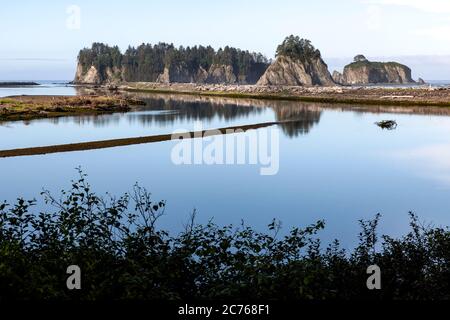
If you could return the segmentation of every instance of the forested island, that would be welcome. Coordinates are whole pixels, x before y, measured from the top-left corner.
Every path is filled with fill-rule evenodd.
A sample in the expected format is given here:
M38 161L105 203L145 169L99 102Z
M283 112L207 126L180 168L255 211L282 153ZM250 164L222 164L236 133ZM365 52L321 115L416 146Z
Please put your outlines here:
M160 43L155 45L143 44L136 48L130 46L123 55L118 47L95 42L92 47L81 50L78 57L78 65L74 83L78 85L97 85L116 90L141 92L190 94L238 98L279 99L310 102L380 105L429 106L450 106L450 89L422 86L426 83L421 78L416 83L412 78L410 68L397 62L371 62L362 55L357 55L352 63L345 67L343 73L335 72L331 75L328 66L323 59L320 50L315 47L310 40L291 35L285 38L277 47L274 61L261 54L235 48L229 46L216 50L210 46L176 47L172 44ZM407 87L384 87L385 84L409 85Z
M180 47L176 48L173 44L161 43L155 45L143 44L136 48L130 46L123 55L117 46L111 47L101 43L94 43L91 48L81 50L78 57L78 68L75 83L93 83L98 84L116 82L160 82L165 83L174 82L187 83L191 82L200 83L242 83L249 84L256 83L267 68L270 62L265 56L259 53L253 53L227 46L216 51L210 46Z
M275 60L270 60L262 54L227 46L216 50L210 46L176 47L172 44L162 43L154 44L142 44L136 48L130 46L123 54L117 46L111 46L101 43L94 43L92 47L81 50L78 56L78 65L74 83L79 84L116 84L136 82L164 83L230 84L269 86L330 86L360 84L394 83L401 84L415 82L411 77L411 69L396 62L382 63L368 61L363 55L358 55L353 63L345 67L343 74L336 72L331 76L327 65L322 58L320 50L314 47L310 40L291 35L285 38L283 42L279 44L276 51Z
M363 55L356 55L353 62L345 66L343 74L336 71L333 74L333 79L336 83L345 85L364 84L388 83L391 84L402 84L415 83L411 75L411 69L405 65L395 62L378 62L370 61ZM423 83L423 79L419 79L419 82Z

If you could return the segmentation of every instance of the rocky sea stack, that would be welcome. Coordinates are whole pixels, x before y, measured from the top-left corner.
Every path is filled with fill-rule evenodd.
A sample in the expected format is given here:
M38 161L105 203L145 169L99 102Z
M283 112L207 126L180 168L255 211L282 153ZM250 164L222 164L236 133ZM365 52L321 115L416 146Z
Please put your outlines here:
M91 48L81 50L78 57L78 64L74 83L81 84L108 84L126 82L192 83L204 83L245 84L255 84L269 66L269 60L261 54L228 47L216 51L210 46L181 47L177 48L170 44L160 43L156 45L144 44L136 48L130 47L123 55L117 46L113 47L100 43L94 43Z
M378 84L406 84L415 83L411 76L411 69L405 65L395 62L371 62L362 55L358 55L354 58L354 62L344 67L343 75L335 70L333 74L333 80L337 83L345 85Z
M277 50L276 59L266 71L257 84L262 85L304 86L314 86L312 85L327 86L334 85L334 82L324 61L322 60L320 51L314 48L309 40L299 38L291 35L284 40L282 44L278 46Z
M277 48L275 61L268 60L264 55L234 48L227 46L222 49L214 50L211 46L175 47L171 44L161 43L155 45L143 44L136 48L130 46L123 55L117 46L113 47L100 43L94 43L91 48L85 48L79 52L77 69L74 84L116 85L122 83L141 82L167 84L178 83L241 85L278 86L326 86L349 85L384 84L406 84L415 83L411 76L411 68L396 62L373 62L360 55L356 56L353 62L345 67L343 73L336 71L331 75L326 64L321 56L321 52L313 46L309 40L292 35L286 38Z

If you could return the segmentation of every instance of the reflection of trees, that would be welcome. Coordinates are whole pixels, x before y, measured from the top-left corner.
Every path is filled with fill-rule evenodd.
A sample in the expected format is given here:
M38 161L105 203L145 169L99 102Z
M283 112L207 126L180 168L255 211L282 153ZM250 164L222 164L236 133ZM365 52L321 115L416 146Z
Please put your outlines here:
M248 117L254 114L260 113L267 108L274 110L277 121L290 121L280 125L284 133L290 137L295 137L302 134L307 134L312 127L320 121L321 109L314 105L295 102L281 101L251 101L243 100L241 105L237 99L203 99L184 97L174 97L166 98L159 96L158 98L146 99L147 105L136 110L147 111L144 113L132 113L127 116L133 121L137 120L147 125L154 123L162 124L175 121L182 120L194 121L199 120L208 120L218 116L219 119L230 120L242 117ZM155 113L149 113L149 111L155 111Z
M75 124L81 126L89 124L93 124L96 127L104 127L108 126L112 124L119 124L124 113L116 113L112 114L88 115L83 115L64 117L47 118L41 119L32 120L32 122L37 121L44 121L55 125L66 124Z
M295 120L293 121L282 123L280 125L284 133L289 137L296 137L300 135L307 134L313 126L319 123L322 112L321 110L313 106L308 106L303 104L293 103L292 105L286 106L274 106L273 109L276 115L277 122L278 121Z
M255 107L241 106L237 104L223 103L215 103L200 101L187 101L183 99L167 99L159 98L157 99L145 99L146 106L136 108L135 111L146 111L141 113L140 112L127 114L130 120L138 120L147 125L154 123L163 124L183 120L193 121L200 120L209 120L216 118L226 120L230 120L242 117L248 117L253 114L261 113L263 109Z
M96 126L100 127L119 123L123 118L132 123L138 122L145 126L173 124L178 121L201 121L216 119L227 121L234 120L240 118L249 118L253 115L260 114L266 110L273 110L277 122L289 121L279 125L288 137L296 137L303 134L307 134L312 127L320 121L322 108L316 104L288 101L275 101L195 96L183 95L133 93L129 96L145 101L147 105L134 107L133 112L127 113L125 119L122 114L95 115L48 119L55 124L69 122L81 125L88 123L92 123Z
M406 114L450 116L450 108L428 106L424 107L418 106L391 106L331 104L310 103L297 101L265 100L240 98L218 97L196 95L144 93L122 93L122 94L148 102L148 106L138 109L143 113L128 113L127 118L131 121L140 121L147 125L154 123L172 123L178 120L204 120L211 119L216 116L225 120L231 120L240 117L249 117L269 108L275 111L277 121L294 120L299 121L280 124L285 134L292 138L302 134L307 134L312 127L319 123L322 111L327 110L336 110L340 112L352 112L357 115L390 113L395 114ZM95 125L106 125L115 118L118 122L121 115L109 115L105 116L96 116L82 117L76 122L94 121ZM99 91L99 89L88 89L76 86L78 94L114 94L109 91Z
M286 136L293 137L308 133L310 129L320 121L322 106L316 104L291 101L281 101L246 99L238 98L212 97L189 95L134 93L126 93L130 97L145 101L146 105L133 107L134 112L97 115L83 115L66 117L31 120L35 121L44 121L54 124L76 124L81 126L92 123L95 127L105 127L111 125L118 125L122 121L127 121L131 123L139 123L144 126L150 126L155 124L159 126L172 125L177 122L185 121L189 122L198 121L206 121L214 119L223 120L223 127L227 126L227 121L243 118L248 118L248 123L254 123L252 116L259 115L268 110L273 110L275 121L285 122L279 124ZM108 91L103 92L95 89L76 87L78 94L86 95L93 94L112 94Z

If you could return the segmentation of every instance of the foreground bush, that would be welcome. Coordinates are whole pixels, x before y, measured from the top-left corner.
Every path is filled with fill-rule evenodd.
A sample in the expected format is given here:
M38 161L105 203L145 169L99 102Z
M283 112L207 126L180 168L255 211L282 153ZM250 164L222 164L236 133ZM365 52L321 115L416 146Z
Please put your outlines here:
M358 247L350 253L341 249L338 240L324 249L315 236L325 225L321 221L303 229L293 228L287 236L278 236L280 228L276 222L270 223L268 233L261 233L243 225L236 228L231 226L220 227L212 223L203 226L195 223L195 215L182 233L174 237L156 227L157 220L164 212L165 202L154 202L145 189L135 186L133 194L120 197L101 198L93 193L82 172L68 192L63 191L60 199L56 199L48 192L43 192L44 199L52 209L44 213L32 212L35 201L18 200L15 205L0 204L0 300L31 299L69 300L142 299L236 299L243 298L286 299L450 299L450 233L448 229L424 227L419 224L416 217L411 213L411 232L399 240L384 236L379 250L374 246L377 242L376 229L380 216L371 221L360 221L362 230ZM69 291L66 286L66 270L69 265L79 265L82 271L82 290ZM369 291L366 286L367 266L377 264L382 271L382 290Z

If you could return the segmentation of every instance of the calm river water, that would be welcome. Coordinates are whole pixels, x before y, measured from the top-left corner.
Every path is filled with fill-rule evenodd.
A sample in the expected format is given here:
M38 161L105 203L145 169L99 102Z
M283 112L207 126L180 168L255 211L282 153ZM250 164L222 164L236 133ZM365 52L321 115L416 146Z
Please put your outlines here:
M320 236L326 242L338 237L345 246L353 246L357 242L358 220L371 218L377 213L382 213L381 232L394 236L403 235L408 229L408 211L416 212L421 220L438 225L450 225L450 118L443 109L352 107L293 102L245 100L218 98L140 94L138 98L145 99L148 104L129 113L0 123L0 150L28 147L172 133L176 130L195 131L194 122L201 123L203 128L216 128L276 121L296 120L257 130L258 132L278 130L279 138L274 140L279 148L279 169L276 175L260 175L261 164L227 165L178 165L173 161L172 154L179 141L170 141L98 150L25 157L0 159L0 199L12 202L19 196L38 199L43 186L56 193L63 188L69 188L71 179L76 178L75 168L80 166L89 176L89 180L98 194L108 192L118 195L130 191L135 181L150 190L155 200L166 199L168 204L165 217L160 222L161 226L173 231L180 230L194 208L198 210L198 222L205 222L212 218L219 224L238 224L242 221L261 230L274 218L281 220L285 231L294 226L303 226L324 218L327 226ZM392 131L379 129L374 122L389 119L397 120L398 128ZM62 94L75 94L75 88L60 86L57 90ZM210 140L199 140L203 148L211 144ZM233 138L250 134L238 133Z

